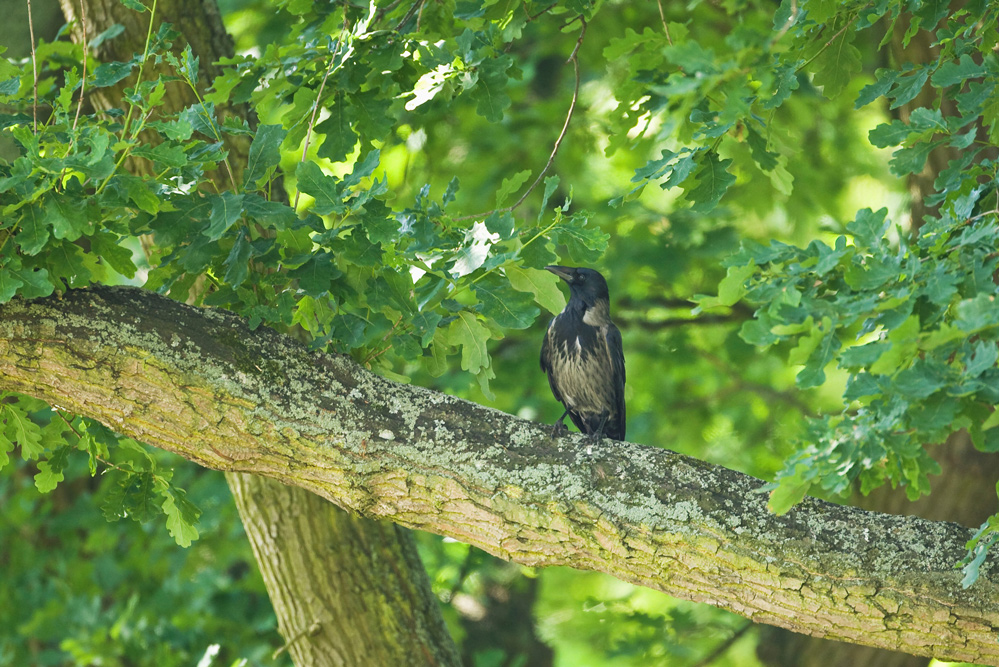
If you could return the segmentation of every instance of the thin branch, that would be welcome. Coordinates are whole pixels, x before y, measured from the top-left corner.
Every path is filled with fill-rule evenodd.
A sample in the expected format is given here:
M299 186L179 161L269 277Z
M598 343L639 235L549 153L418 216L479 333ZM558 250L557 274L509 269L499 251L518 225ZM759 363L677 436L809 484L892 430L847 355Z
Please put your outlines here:
M306 161L307 153L310 144L312 132L314 128L316 116L318 112L319 106L327 80L336 63L336 56L339 50L339 43L337 47L331 55L330 62L324 75L316 97L306 134L301 160L302 164ZM296 188L296 194L294 203L292 208L297 210L297 208L301 191Z
M33 74L33 91L34 95L32 108L33 112L33 132L37 133L38 84L38 77L35 42L35 37L33 27L33 20L31 4L31 0L27 0L28 21L29 29L30 46Z
M706 667L722 656L738 640L755 625L753 622L747 622L727 639L718 646L709 654L704 658L695 664L693 667Z
M577 103L580 84L580 75L578 59L577 55L585 35L587 24L584 16L578 15L581 25L579 37L567 61L572 63L574 71L574 88L568 111L561 131L555 142L548 160L546 164L532 184L514 204L482 213L456 217L454 221L461 221L471 219L484 218L498 212L510 212L519 207L541 182L553 164L559 149L565 137Z
M85 0L80 0L81 24L83 35L82 44L83 48L82 63L81 89L76 112L73 123L72 128L75 132L81 112L84 98L88 63L87 59L89 46L87 32Z
M669 32L668 25L666 21L662 4L661 0L657 0L658 8L662 24L667 41L670 46L674 46Z
M531 15L527 6L526 2L521 3L528 22L531 22L535 20L548 12L558 4L558 1L552 3L535 14Z
M421 10L425 0L420 0L412 5L406 14L397 24L393 29L394 32L399 32L412 18L417 12Z
M790 11L789 16L787 20L775 36L770 41L770 47L777 43L787 32L796 21L798 17L798 11L797 0L791 0Z

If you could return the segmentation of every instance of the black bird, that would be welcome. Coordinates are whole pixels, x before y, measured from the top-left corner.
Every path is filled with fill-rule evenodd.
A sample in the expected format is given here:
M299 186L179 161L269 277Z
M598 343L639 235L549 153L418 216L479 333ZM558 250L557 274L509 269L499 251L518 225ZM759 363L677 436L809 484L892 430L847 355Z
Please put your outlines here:
M567 414L580 431L590 435L594 442L604 436L619 440L625 439L625 404L624 400L625 368L620 332L610 319L608 287L604 277L593 269L547 265L547 270L569 283L570 299L562 312L552 319L542 345L540 361L541 368L547 375L554 397L566 407L565 411L555 424L552 437L567 432L564 419Z

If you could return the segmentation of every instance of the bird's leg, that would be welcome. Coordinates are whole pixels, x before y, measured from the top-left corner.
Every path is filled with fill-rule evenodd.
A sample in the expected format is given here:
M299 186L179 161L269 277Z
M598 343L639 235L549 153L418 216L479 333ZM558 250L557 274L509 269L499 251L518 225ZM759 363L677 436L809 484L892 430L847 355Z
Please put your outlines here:
M554 423L550 438L552 439L563 436L568 433L568 427L564 424L564 420L570 411L567 408L560 418Z
M600 422L596 430L588 436L591 444L594 444L603 438L604 434L603 432L610 415L610 414L607 410L602 414Z

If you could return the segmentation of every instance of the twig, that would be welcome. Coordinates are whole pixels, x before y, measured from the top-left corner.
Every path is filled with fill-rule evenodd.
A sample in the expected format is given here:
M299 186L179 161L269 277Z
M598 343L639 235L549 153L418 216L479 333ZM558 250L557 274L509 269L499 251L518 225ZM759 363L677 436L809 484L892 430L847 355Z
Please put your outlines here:
M797 0L791 0L790 11L788 19L778 32L770 41L770 45L771 47L779 41L787 32L797 19L798 8L797 5Z
M834 43L837 38L842 34L856 21L859 16L859 14L852 18L826 42L816 53L799 67L796 71L801 71L806 68L817 58Z
M574 75L574 88L568 111L561 131L555 142L548 161L535 180L519 199L512 205L477 214L462 216L453 219L459 221L478 218L484 218L498 212L510 212L519 207L540 183L552 165L562 142L565 137L577 103L580 84L580 73L577 55L585 35L587 24L585 18L580 14L581 29L578 39L567 61L573 63Z
M526 2L523 2L522 5L528 22L532 22L544 14L548 12L558 4L558 1L552 3L535 14L531 15L528 9Z
M739 639L754 626L754 622L747 622L730 637L718 646L707 656L697 663L692 667L706 667L720 657Z
M420 0L412 5L412 6L404 16L393 29L393 32L399 32L412 18L417 11L421 11L425 0Z
M33 27L33 21L31 4L31 0L27 0L27 5L30 45L33 74L33 91L34 95L32 108L33 112L33 132L37 134L37 118L38 96L38 77L36 56L35 39Z
M86 13L84 0L80 0L81 24L83 35L82 46L83 44L82 65L81 90L76 112L72 126L74 132L77 127L79 117L81 113L84 96L87 71L88 41L87 34Z
M665 17L663 8L661 0L657 0L658 8L662 24L667 41L670 46L673 46L673 44Z
M306 134L301 161L305 162L320 103L326 83L330 74L336 69L337 55L341 55L341 64L346 56L346 52L341 50L348 32L348 25L346 15L344 15L344 22L339 39L330 57L330 61L319 88L316 97ZM301 191L296 189L296 194L292 209L297 209Z

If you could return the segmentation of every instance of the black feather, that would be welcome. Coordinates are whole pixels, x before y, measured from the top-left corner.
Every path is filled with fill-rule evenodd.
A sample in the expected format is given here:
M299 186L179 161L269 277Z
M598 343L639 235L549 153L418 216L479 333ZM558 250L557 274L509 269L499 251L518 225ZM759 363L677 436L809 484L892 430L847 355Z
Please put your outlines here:
M550 265L547 269L567 282L570 288L570 299L562 312L551 321L542 344L540 363L548 378L553 395L567 409L556 424L556 430L564 429L563 420L567 414L580 431L596 439L605 436L618 440L625 439L626 419L624 396L625 366L620 332L609 318L609 295L606 282L601 274L591 269L556 266Z

